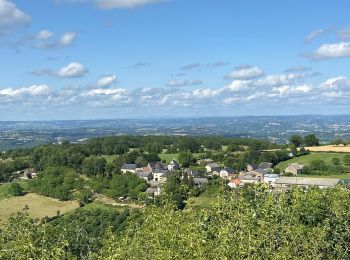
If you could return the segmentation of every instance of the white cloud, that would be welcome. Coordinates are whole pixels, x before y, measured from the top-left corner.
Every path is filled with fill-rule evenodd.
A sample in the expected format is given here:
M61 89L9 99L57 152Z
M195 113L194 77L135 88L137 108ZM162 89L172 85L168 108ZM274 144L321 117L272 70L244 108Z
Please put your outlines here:
M20 88L16 89L14 88L10 88L0 89L0 96L15 97L21 96L23 95L36 96L40 96L49 94L49 87L46 85L32 85L34 86Z
M20 27L28 25L30 21L30 16L29 16L17 8L12 2L5 0L0 0L0 34L6 34L10 33Z
M51 31L47 30L44 30L40 31L38 34L37 32L36 39L40 41L44 41L49 39L54 35Z
M97 86L102 88L104 87L108 87L110 86L117 81L117 76L115 75L110 75L108 76L102 77L102 78L98 80L97 85Z
M350 79L346 77L340 76L339 77L331 78L327 80L320 85L320 88L326 90L345 90L350 91Z
M73 62L64 67L63 67L55 73L56 76L64 78L72 78L81 77L85 75L88 72L86 68L81 64L76 62Z
M242 66L236 67L235 70L228 74L225 78L230 79L245 79L245 80L257 78L262 77L264 74L263 70L257 67L253 67L248 65L244 65Z
M77 35L77 33L73 32L66 32L59 37L60 38L52 39L54 34L51 32L47 30L42 30L37 34L36 38L38 42L35 45L36 48L45 49L62 48L71 46L75 42Z
M319 30L316 30L312 32L305 38L305 42L308 43L309 43L315 39L321 36L326 33L326 30L322 29L317 29Z
M74 32L67 32L63 34L59 40L59 46L64 47L69 46L73 44L76 38L76 33Z
M167 82L167 86L170 87L183 87L188 85L190 83L186 80L171 80Z
M82 96L94 96L105 95L109 96L110 95L114 96L117 95L121 95L125 93L126 91L127 90L120 88L116 88L118 89L96 89L90 90L86 92L82 93Z
M348 57L350 56L350 42L340 42L338 43L328 44L324 44L319 47L311 56L311 58L318 60L325 59Z
M230 85L226 87L229 90L233 92L236 92L244 90L249 88L249 87L251 83L251 81L245 80L234 80Z
M298 79L304 78L307 75L301 74L290 73L288 74L283 74L269 75L266 77L262 79L260 79L254 83L258 86L266 86L270 87L284 85L291 84L289 83L293 82Z
M278 87L274 87L272 90L272 92L282 96L284 95L291 94L304 94L308 93L312 90L312 86L311 85L303 84L305 85L294 86L290 86L286 85Z

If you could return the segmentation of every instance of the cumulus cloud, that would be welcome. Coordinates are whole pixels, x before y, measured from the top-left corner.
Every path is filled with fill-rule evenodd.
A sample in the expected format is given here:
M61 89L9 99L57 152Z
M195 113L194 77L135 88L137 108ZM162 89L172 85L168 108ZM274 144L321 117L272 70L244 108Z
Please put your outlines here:
M294 82L298 79L301 79L306 77L306 75L304 74L293 73L289 73L287 74L283 74L269 75L266 77L262 79L257 80L255 84L258 86L265 86L270 87L284 85L291 84L289 83Z
M264 74L263 70L257 67L255 67L248 65L243 65L236 67L232 72L225 76L226 79L232 79L230 80L239 79L247 80L252 79L262 77Z
M108 87L115 83L117 80L117 76L115 75L110 75L103 77L98 80L97 82L97 86L101 88L106 87Z
M326 32L326 30L324 29L318 29L312 32L306 37L304 41L306 42L304 43L309 43L315 39L325 34Z
M159 3L167 1L165 0L55 0L55 2L60 3L64 2L79 3L91 3L101 9L107 9L126 8L133 8L145 6L145 5Z
M310 55L312 59L318 60L327 59L341 58L350 56L350 42L337 42L339 43L325 44L321 45L314 53Z
M342 76L338 76L340 77L336 77L328 79L320 85L320 88L324 90L346 90L350 92L350 79L346 77Z
M72 62L56 71L55 71L48 69L44 69L36 70L31 72L32 75L41 76L42 76L46 75L59 77L64 78L73 78L82 77L89 72L88 71L82 64L81 64L77 62Z
M17 97L26 95L31 96L38 96L47 95L49 92L49 87L46 85L33 85L29 87L15 88L10 88L0 89L0 96L11 97Z
M35 45L36 48L45 49L61 48L68 47L74 44L75 41L77 36L77 33L73 32L66 32L59 37L54 39L53 40L54 33L51 32L47 30L41 30L36 36L37 41Z
M29 24L31 17L17 8L15 4L9 1L5 0L0 0L0 34L8 34L16 30L21 27L26 26Z
M81 64L76 62L73 62L67 65L68 66L63 67L56 72L55 75L59 76L57 77L68 78L72 78L81 77L85 75L88 72L86 68Z

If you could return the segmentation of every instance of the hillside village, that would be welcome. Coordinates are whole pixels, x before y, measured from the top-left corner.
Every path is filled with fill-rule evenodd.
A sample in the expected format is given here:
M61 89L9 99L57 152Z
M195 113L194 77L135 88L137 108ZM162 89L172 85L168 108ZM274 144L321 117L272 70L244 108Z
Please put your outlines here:
M131 173L145 180L150 186L146 192L151 196L160 196L162 189L162 184L166 183L168 177L176 171L180 171L183 178L192 178L194 184L200 187L208 182L209 178L221 177L230 188L239 188L245 185L252 185L262 183L268 184L273 188L279 190L287 189L294 186L307 187L315 186L321 188L326 188L333 187L342 181L339 179L316 178L306 177L299 177L303 172L304 166L297 163L290 163L281 174L274 173L273 163L267 162L263 162L259 164L248 164L245 171L237 171L229 167L223 167L217 162L209 158L196 161L197 165L204 166L206 172L200 172L190 168L182 167L174 158L168 165L161 162L151 163L144 167L139 167L135 164L124 164L121 168L121 173Z

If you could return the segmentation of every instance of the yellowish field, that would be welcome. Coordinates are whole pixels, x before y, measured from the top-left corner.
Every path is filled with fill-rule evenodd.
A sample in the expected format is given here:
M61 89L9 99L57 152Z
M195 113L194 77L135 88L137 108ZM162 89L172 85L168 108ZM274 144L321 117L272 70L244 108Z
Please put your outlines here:
M32 193L30 193L24 196L7 198L0 201L0 226L13 214L20 211L27 206L29 207L28 213L31 217L36 218L52 217L56 215L59 210L60 214L64 214L79 207L78 201L65 201L65 202L55 199L47 197Z
M306 149L312 152L337 152L346 153L350 153L350 146L343 146L329 145L325 145L327 146L310 147L306 147Z

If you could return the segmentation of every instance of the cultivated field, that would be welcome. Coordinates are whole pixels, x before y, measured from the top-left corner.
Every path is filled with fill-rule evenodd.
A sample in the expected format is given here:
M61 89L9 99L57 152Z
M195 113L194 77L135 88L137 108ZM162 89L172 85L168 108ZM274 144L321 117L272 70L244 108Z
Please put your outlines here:
M346 153L350 153L350 146L342 146L330 145L326 145L326 146L308 147L306 147L306 149L312 152L331 152Z
M0 225L4 223L12 214L22 211L27 205L29 208L28 212L31 217L36 218L52 217L56 215L59 210L60 214L64 214L79 207L79 203L76 201L66 201L66 202L32 193L30 193L24 196L7 198L0 201Z

